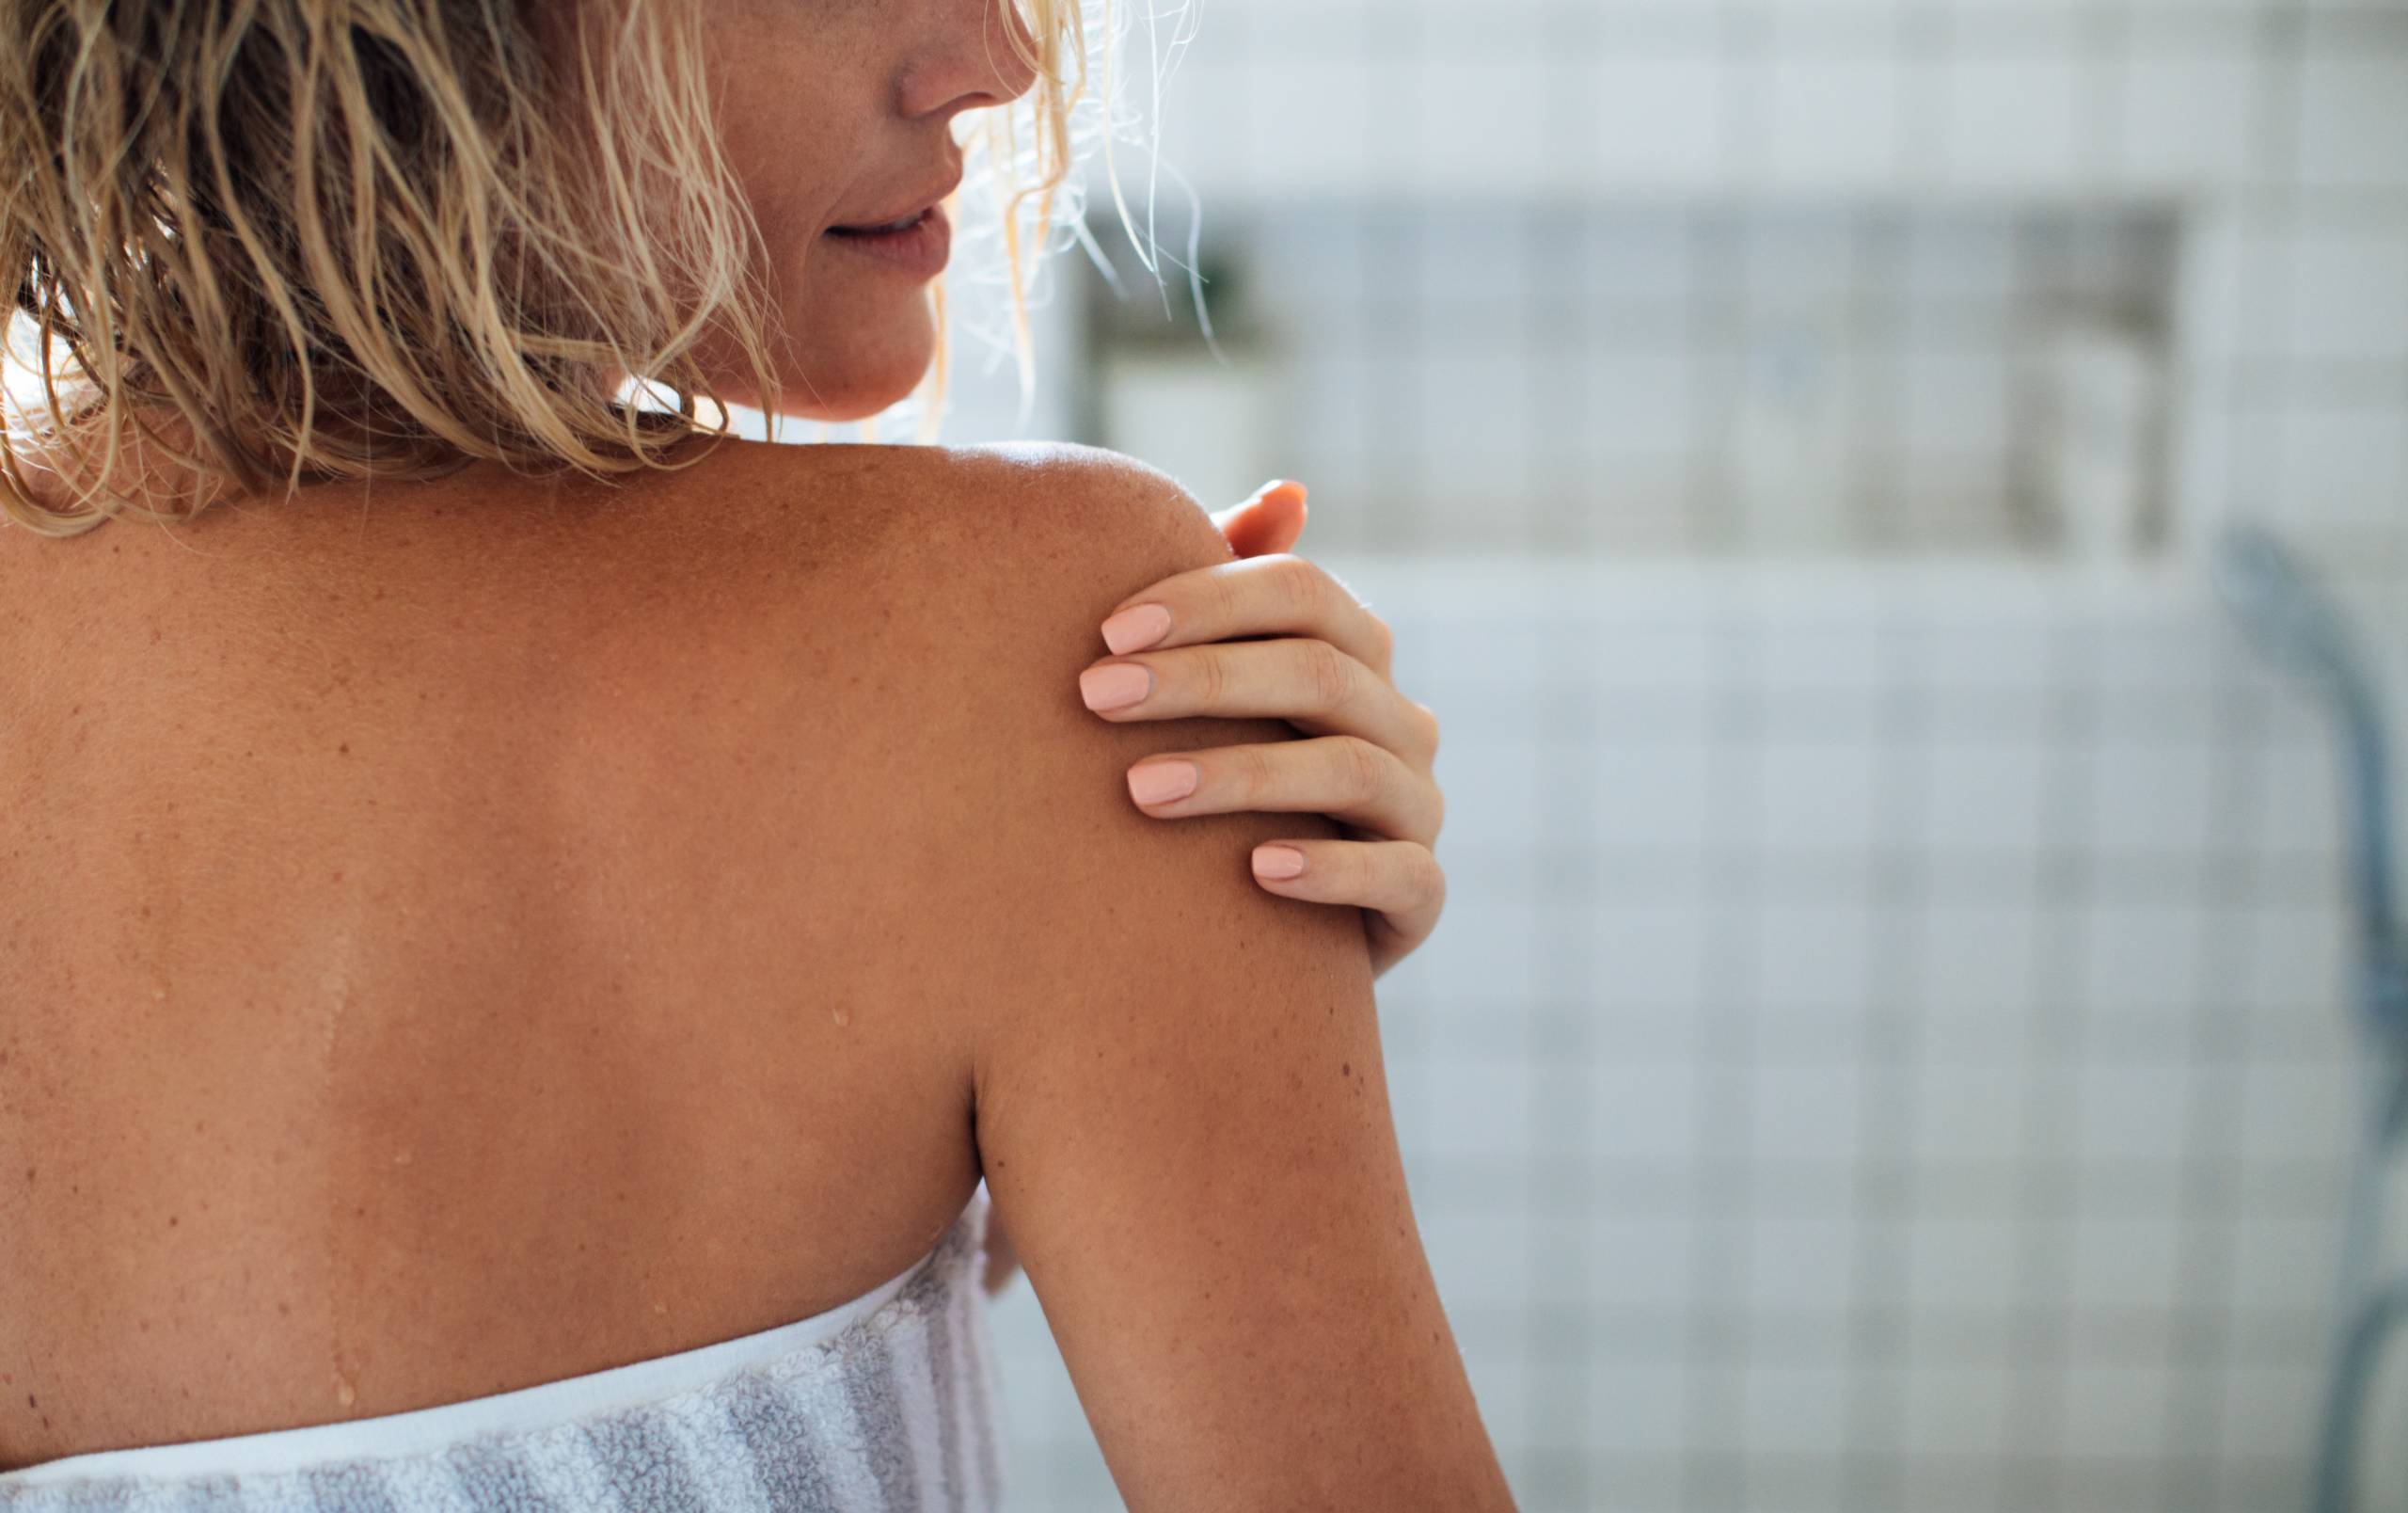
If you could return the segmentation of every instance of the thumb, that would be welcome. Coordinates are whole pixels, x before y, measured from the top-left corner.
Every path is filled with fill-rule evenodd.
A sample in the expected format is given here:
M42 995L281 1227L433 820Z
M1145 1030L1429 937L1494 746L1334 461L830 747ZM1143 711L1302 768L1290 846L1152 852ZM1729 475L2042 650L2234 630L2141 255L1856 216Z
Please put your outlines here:
M1212 516L1238 558L1246 558L1290 551L1301 535L1307 520L1307 490L1303 485L1291 481L1273 481L1245 502Z

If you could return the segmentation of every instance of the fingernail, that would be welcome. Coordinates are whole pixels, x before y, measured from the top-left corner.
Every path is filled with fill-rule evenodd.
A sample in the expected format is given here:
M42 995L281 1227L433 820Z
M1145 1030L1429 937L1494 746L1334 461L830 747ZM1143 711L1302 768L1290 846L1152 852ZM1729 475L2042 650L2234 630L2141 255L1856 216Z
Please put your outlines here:
M1144 763L1128 770L1128 785L1132 797L1140 805L1155 805L1185 798L1196 790L1199 778L1198 768L1193 762L1163 760Z
M1273 881L1288 881L1300 876L1305 868L1305 857L1300 852L1291 847L1273 845L1259 846L1252 852L1252 870L1258 878Z
M1110 650L1117 655L1123 655L1155 645L1168 633L1171 624L1169 612L1162 605L1148 603L1120 611L1102 623L1101 633Z
M1151 674L1143 666L1121 663L1091 668L1080 675L1082 699L1091 711L1103 712L1124 708L1142 701L1151 690Z

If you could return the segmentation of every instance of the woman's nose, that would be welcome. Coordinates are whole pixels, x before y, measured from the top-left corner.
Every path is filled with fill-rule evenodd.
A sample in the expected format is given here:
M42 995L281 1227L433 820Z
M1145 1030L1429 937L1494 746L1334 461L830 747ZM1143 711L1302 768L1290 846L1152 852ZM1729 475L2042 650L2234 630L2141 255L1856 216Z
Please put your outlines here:
M933 8L938 21L927 43L908 65L903 80L901 108L908 117L936 115L948 119L967 110L1007 104L1033 88L1038 72L1029 57L1036 53L1035 40L1020 14L1019 0L942 0ZM1054 0L1054 5L1076 4L1078 0Z

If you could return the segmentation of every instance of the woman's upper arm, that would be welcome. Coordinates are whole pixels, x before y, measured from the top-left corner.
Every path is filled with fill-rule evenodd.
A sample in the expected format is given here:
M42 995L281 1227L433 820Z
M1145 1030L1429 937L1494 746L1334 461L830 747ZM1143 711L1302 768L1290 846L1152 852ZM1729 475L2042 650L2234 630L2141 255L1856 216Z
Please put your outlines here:
M1061 734L1058 807L1027 828L1052 868L1028 892L1009 1001L983 1028L975 1075L976 1139L985 1173L1124 1496L1136 1508L1270 1507L1474 1508L1511 1505L1437 1298L1411 1212L1385 1086L1367 947L1357 912L1281 900L1255 888L1244 868L1249 842L1295 830L1293 818L1239 816L1159 825L1130 807L1118 773L1138 756L1197 740L1178 726L1112 726L1084 716L1069 689L1082 659L1062 672L1069 729ZM1192 562L1132 562L1127 583L1097 582L1102 607L1161 572L1219 559L1218 536L1199 512L1193 534L1174 515L1135 526L1134 556L1188 555Z

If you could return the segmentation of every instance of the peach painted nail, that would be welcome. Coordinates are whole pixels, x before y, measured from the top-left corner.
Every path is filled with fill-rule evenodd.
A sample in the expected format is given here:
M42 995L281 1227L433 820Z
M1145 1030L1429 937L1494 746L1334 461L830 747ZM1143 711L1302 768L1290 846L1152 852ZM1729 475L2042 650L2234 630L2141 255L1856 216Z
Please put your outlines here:
M1291 847L1273 845L1259 846L1252 852L1252 869L1258 878L1273 881L1289 881L1300 876L1305 867L1305 858L1301 852Z
M1145 667L1130 664L1113 664L1088 669L1080 676L1081 695L1085 705L1091 711L1105 712L1121 709L1142 701L1151 690L1151 675Z
M1170 614L1163 605L1147 603L1120 611L1102 623L1101 633L1110 650L1117 655L1123 655L1155 645L1168 633L1171 624Z
M1196 789L1199 779L1198 768L1193 762L1162 760L1144 763L1128 770L1128 784L1133 799L1140 805L1156 805L1185 798Z

